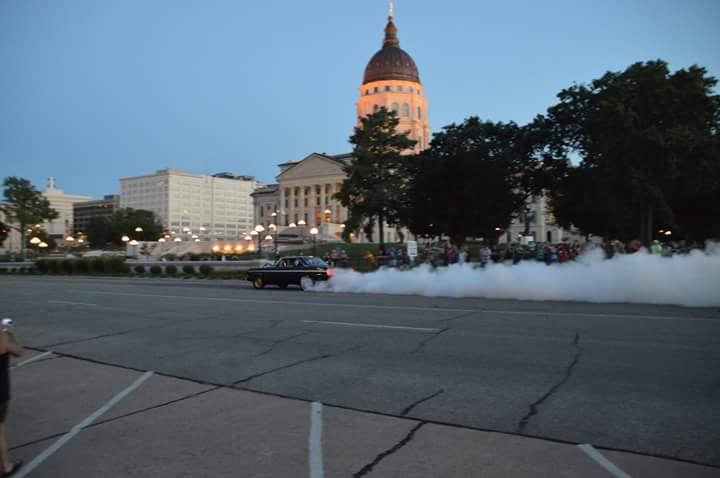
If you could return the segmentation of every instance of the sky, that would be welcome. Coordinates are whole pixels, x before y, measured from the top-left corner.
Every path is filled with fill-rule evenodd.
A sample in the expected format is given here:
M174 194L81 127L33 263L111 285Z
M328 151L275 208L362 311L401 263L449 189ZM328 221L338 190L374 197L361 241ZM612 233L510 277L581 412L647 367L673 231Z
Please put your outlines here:
M279 163L301 159L313 152L341 153L350 151L348 139L355 124L355 104L366 63L381 46L387 13L387 0L268 0L252 2L236 0L0 0L0 176L29 177L40 190L53 175L64 192L98 197L119 192L119 178L147 174L166 167L203 175L227 171L273 183ZM433 131L475 115L487 120L526 123L552 105L558 92L571 84L588 82L608 71L620 71L635 62L663 58L673 70L696 64L706 67L711 75L720 78L720 0L503 0L395 0L395 18L401 45L416 60L429 102L428 112Z

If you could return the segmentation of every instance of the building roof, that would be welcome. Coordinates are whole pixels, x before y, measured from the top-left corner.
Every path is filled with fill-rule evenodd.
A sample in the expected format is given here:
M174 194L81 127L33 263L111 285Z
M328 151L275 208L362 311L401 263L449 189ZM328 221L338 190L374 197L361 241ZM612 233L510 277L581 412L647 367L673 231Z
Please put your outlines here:
M390 15L385 31L385 37L382 48L371 58L365 70L364 74L363 85L375 81L390 80L402 80L420 83L418 68L410 55L400 48L397 36L397 29L393 21L393 17Z
M279 184L269 184L271 185L266 185L258 188L254 190L251 194L253 197L261 195L272 195L278 193L279 189Z

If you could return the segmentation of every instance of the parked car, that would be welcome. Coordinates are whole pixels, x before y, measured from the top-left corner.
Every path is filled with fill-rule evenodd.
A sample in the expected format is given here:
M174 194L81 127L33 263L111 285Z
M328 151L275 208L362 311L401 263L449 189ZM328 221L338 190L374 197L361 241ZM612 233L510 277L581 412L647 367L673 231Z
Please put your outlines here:
M249 269L247 272L247 278L252 284L255 289L261 289L268 285L275 285L283 289L290 285L298 285L301 289L305 289L318 281L327 281L332 275L332 270L327 263L318 257L306 256L290 256L288 257L283 257L274 262L269 263L262 267Z

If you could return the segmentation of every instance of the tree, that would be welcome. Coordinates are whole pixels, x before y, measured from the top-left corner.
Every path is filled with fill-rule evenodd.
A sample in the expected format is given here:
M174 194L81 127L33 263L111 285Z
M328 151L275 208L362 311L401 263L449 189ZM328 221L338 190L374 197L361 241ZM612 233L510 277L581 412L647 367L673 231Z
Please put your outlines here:
M26 227L30 225L55 219L59 216L58 212L50 207L50 203L27 179L15 177L6 177L3 183L4 191L4 203L0 203L0 209L5 215L10 227L19 231L21 236L21 245L22 257L26 260Z
M407 216L407 223L414 234L435 236L446 235L455 245L461 245L467 237L482 237L494 240L510 222L514 214L520 210L531 190L526 185L528 171L532 171L532 148L528 147L524 130L514 123L501 123L483 122L472 116L459 125L451 124L434 136L430 148L412 162L413 179Z
M720 97L711 93L717 79L707 76L706 69L695 66L670 73L665 62L659 60L645 63L637 63L621 72L610 72L587 85L576 85L559 92L559 103L547 110L551 148L563 150L567 158L576 155L581 159L579 165L567 169L552 188L551 205L558 223L565 226L573 224L585 232L627 239L638 236L649 243L658 224L675 228L683 222L678 213L683 205L691 204L699 197L710 195L720 186ZM713 223L709 214L703 222Z
M131 238L140 241L155 241L160 237L163 232L163 226L152 211L128 208L116 210L113 214L111 220L111 242L117 245L122 245L122 236L126 235ZM142 231L136 231L139 227Z
M349 217L345 227L346 235L365 223L371 224L377 220L381 254L385 254L384 224L399 225L401 220L401 211L406 208L408 185L408 159L405 155L417 142L411 139L408 132L398 133L399 118L395 112L382 108L378 111L361 119L361 124L357 127L349 140L353 147L354 160L344 169L348 176L336 196L347 209ZM372 236L372 226L364 230Z
M93 217L89 222L85 230L89 244L93 247L98 248L103 248L116 242L116 239L111 218L101 217Z

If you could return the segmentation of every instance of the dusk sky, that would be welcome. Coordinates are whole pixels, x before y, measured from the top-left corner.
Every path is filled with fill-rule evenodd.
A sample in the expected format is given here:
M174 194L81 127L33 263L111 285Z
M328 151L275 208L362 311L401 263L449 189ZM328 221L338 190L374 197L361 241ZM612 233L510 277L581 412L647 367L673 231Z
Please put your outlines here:
M191 0L1 0L0 5L0 176L25 176L43 190L48 176L55 176L66 193L100 196L119 192L119 178L146 174L162 168L175 168L201 174L228 171L273 183L279 163L303 158L312 152L342 153L350 150L347 140L355 123L355 106L365 65L381 45L387 12L387 1ZM474 114L489 120L526 122L552 104L562 88L599 77L607 70L622 70L633 62L664 58L674 70L698 63L720 77L720 2L716 0L571 0L513 0L504 2L469 0L395 0L395 14L401 45L416 60L429 102L429 118L434 131Z

